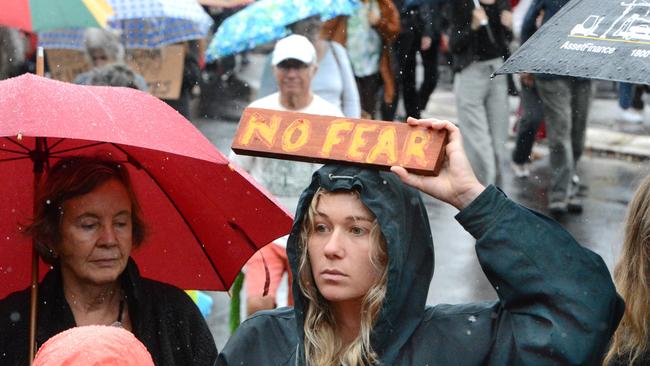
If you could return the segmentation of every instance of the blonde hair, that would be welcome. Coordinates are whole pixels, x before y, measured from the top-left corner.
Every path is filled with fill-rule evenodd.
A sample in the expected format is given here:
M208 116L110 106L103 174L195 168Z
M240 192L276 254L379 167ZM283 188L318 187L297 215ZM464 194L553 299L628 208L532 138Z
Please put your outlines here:
M650 184L650 175L641 184L629 205L625 226L625 234L621 256L616 265L614 272L614 278L618 290L626 302L626 309L621 322L612 339L610 350L605 357L604 364L609 364L616 360L622 361L628 364L632 364L648 350L648 346L650 322Z
M305 306L304 335L304 347L307 364L311 366L337 366L341 365L350 366L357 366L376 363L379 359L371 346L370 339L371 332L380 312L387 291L387 259L386 242L380 230L378 222L375 217L370 234L370 239L373 244L370 251L370 261L380 274L379 280L372 286L362 300L360 333L350 344L344 345L337 333L337 326L336 321L327 301L319 292L315 284L308 255L308 239L314 228L314 218L316 214L316 207L321 196L330 193L320 188L315 194L302 224L300 242L301 254L298 272L300 289L303 295L307 300ZM358 192L350 190L350 194L359 197Z

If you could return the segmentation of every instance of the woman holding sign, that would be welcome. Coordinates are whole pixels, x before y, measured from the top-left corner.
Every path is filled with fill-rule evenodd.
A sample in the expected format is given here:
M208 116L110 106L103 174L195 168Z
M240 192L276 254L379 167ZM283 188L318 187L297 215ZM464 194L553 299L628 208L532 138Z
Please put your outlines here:
M294 277L293 290L295 306L256 314L241 325L220 354L217 365L423 365L598 364L623 313L623 303L616 293L607 269L599 256L581 246L554 221L516 204L493 186L485 187L478 182L466 157L458 128L446 121L408 119L410 124L448 132L447 161L437 178L410 174L400 167L392 167L393 174L349 166L326 165L314 174L311 184L302 194L287 249ZM476 248L481 265L499 296L498 301L473 304L427 307L425 303L433 271L434 251L427 213L418 191L410 186L460 209L456 219L477 239Z

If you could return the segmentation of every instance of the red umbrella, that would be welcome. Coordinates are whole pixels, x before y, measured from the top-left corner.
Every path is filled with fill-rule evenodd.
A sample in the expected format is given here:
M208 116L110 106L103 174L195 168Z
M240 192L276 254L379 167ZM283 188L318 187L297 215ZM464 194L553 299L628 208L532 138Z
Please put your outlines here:
M292 222L290 215L265 191L250 179L248 175L232 165L193 125L164 103L145 93L132 89L72 85L32 75L24 75L0 82L0 173L2 177L0 192L0 298L29 285L31 240L20 231L32 216L34 171L42 161L46 175L48 166L62 156L108 154L128 166L150 234L143 245L132 254L144 276L188 289L226 290L245 262L255 251L276 238L288 233Z

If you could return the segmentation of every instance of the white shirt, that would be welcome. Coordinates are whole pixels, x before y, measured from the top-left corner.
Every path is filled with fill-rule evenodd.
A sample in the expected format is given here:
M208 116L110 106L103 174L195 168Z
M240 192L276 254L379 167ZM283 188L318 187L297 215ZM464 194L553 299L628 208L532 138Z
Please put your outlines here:
M234 162L250 173L254 179L271 192L288 209L293 213L300 194L311 182L312 173L322 165L318 164L260 157L237 155L231 151L229 156L230 160ZM280 104L280 96L278 92L252 102L249 107L323 115L343 117L343 114L339 108L314 94L311 103L303 109L297 110L290 110Z

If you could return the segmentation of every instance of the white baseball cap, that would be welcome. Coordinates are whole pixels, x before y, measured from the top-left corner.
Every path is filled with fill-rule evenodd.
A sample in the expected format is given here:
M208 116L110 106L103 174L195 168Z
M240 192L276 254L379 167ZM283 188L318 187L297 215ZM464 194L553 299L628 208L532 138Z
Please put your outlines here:
M272 58L272 65L276 66L283 61L290 59L295 59L309 65L314 63L316 59L316 51L313 45L306 37L299 35L291 35L278 41L275 46Z

